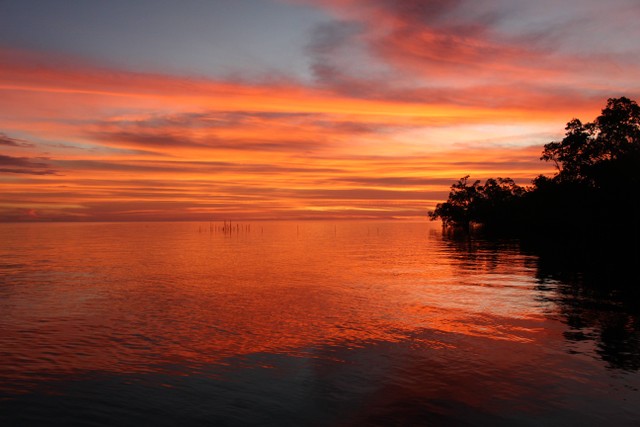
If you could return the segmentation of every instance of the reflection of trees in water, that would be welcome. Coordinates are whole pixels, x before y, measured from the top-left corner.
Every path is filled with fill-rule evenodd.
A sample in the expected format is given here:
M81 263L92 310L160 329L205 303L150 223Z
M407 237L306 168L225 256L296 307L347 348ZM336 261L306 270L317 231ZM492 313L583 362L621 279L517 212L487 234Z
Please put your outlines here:
M513 261L513 257L521 258L518 254L518 245L517 241L511 240L494 240L475 238L471 238L468 234L455 229L445 229L443 236L443 241L447 249L450 256L455 260L459 262L463 270L494 272L498 272L506 266L505 262Z
M475 238L463 233L444 233L443 242L464 270L495 272L508 271L505 265L516 262L535 270L541 300L555 303L558 308L561 319L569 327L563 336L578 349L581 342L590 341L596 343L596 352L611 368L629 370L640 370L640 288L638 290L636 261L608 248L595 248L588 255L584 248L556 247L551 250L521 245L517 240L499 240Z
M633 278L637 276L634 264L618 256L590 256L582 250L564 247L551 252L539 252L537 275L543 290L546 283L556 282L552 296L547 296L555 301L561 313L570 329L564 334L568 341L575 343L586 340L595 340L597 344L596 352L612 368L631 370L640 370L640 308L639 299L640 293Z

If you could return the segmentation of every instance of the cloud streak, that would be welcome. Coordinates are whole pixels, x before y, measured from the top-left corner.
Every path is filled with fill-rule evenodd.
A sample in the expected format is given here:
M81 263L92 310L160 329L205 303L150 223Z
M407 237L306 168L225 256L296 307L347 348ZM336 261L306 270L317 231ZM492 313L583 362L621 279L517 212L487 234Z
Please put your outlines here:
M35 147L35 145L24 140L19 139L10 137L3 133L0 133L0 146L19 147L27 148L31 148Z
M49 175L57 173L53 170L49 169L50 165L42 161L43 159L33 159L25 157L15 157L4 155L0 155L0 173L22 174L43 175Z

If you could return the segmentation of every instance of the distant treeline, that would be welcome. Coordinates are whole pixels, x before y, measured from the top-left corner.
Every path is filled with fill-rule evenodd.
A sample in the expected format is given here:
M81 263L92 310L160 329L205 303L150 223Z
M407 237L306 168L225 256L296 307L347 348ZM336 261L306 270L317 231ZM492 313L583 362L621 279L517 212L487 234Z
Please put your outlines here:
M555 163L558 172L552 177L538 175L528 187L519 186L510 178L490 178L483 184L479 181L470 182L468 175L452 185L448 200L440 204L428 215L432 220L441 219L445 227L469 230L478 226L485 231L520 236L567 238L575 240L588 238L607 239L621 234L637 248L640 213L640 108L636 102L625 97L609 99L601 114L593 122L583 123L576 118L568 122L564 139L544 145L541 160Z

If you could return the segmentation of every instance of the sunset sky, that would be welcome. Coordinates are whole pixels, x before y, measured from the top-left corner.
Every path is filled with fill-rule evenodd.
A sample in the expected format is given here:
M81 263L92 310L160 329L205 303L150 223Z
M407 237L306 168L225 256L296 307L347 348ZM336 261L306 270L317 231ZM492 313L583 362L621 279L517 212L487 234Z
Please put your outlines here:
M640 3L636 0L535 0L180 0L92 0L76 1L0 0L0 221L59 220L240 220L330 218L423 218L436 203L445 199L452 182L469 173L473 178L510 177L525 185L538 174L552 172L551 166L538 161L543 144L562 138L565 123L574 117L592 121L610 97L626 96L638 100L640 93Z

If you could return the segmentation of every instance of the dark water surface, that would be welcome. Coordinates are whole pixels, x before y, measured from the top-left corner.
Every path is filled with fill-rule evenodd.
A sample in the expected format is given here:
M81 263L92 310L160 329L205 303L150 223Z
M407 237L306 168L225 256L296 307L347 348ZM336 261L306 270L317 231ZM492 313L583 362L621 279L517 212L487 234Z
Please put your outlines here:
M640 323L636 303L615 285L632 277L609 275L604 290L583 274L549 269L535 253L522 251L516 243L458 239L444 236L436 223L351 222L263 222L229 235L209 228L205 223L0 224L0 425L271 425L275 426L346 425L640 425Z

